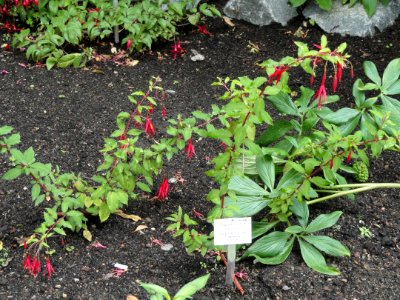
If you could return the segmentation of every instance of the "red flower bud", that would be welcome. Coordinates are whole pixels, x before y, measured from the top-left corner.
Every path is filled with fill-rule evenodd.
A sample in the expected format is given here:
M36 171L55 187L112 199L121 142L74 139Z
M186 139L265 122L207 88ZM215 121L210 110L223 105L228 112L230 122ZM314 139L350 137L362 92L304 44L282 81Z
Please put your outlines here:
M164 179L159 188L156 196L158 200L162 201L166 199L167 199L169 190L169 184L168 179Z
M147 117L146 120L145 126L145 130L146 134L150 136L154 136L155 132L155 129L153 123L152 124L151 119Z
M132 42L131 41L129 38L126 44L127 49L130 49L131 47Z

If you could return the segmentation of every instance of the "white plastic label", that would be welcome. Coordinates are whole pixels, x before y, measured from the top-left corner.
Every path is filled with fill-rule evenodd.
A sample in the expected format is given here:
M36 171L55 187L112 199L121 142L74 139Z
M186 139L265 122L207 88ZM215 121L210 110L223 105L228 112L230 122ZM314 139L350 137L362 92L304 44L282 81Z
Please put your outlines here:
M252 243L252 236L251 217L247 217L245 218L234 218L218 219L214 220L214 245L224 245L243 244Z

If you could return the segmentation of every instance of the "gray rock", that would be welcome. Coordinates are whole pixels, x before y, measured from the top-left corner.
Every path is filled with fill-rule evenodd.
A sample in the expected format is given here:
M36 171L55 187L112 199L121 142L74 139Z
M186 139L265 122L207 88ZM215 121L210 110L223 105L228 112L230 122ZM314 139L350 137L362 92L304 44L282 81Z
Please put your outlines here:
M249 22L256 25L268 25L273 22L279 23L283 25L286 25L288 21L297 16L296 9L290 6L287 0L230 0L224 8L224 12L228 17L236 19L241 19Z
M358 3L352 7L346 5L342 5L340 1L333 1L332 11L325 11L321 9L312 0L303 11L304 16L315 20L316 23L325 31L331 33L338 33L342 35L358 36L363 37L374 35L377 27L380 31L382 31L389 26L391 26L400 13L400 0L392 0L387 7L378 2L377 10L371 18L369 18L362 5L363 4Z

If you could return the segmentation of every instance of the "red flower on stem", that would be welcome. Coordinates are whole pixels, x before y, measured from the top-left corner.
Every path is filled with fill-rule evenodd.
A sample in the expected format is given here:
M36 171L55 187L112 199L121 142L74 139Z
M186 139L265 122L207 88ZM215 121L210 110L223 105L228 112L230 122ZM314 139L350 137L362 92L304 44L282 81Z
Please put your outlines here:
M269 81L267 82L272 83L274 79L275 80L276 80L275 84L278 84L281 78L282 74L288 70L290 68L286 66L277 66L279 67L275 67L275 71L270 75L269 76Z
M52 265L51 264L50 260L48 257L46 260L46 264L44 274L48 273L47 274L48 279L50 278L53 273L55 273L55 271Z
M335 93L337 89L338 79L337 73L335 70L335 73L333 77L332 84L333 93L334 91Z
M150 118L147 117L146 120L145 126L145 130L146 134L150 136L154 136L155 132L155 129L153 124Z
M165 106L163 106L162 109L162 116L164 119L167 115L167 111Z
M327 97L325 85L326 77L326 72L324 72L321 82L320 86L317 91L314 97L314 98L318 100L318 109L321 109L322 105L322 101L326 101Z
M40 258L39 258L36 256L35 256L32 261L30 271L31 274L35 277L39 274L41 267L41 265Z
M191 137L188 141L188 143L185 148L185 152L186 152L188 158L191 159L192 156L195 155L196 155L194 147L192 143L192 139Z
M131 45L132 43L130 39L128 39L126 44L126 48L129 49L131 48Z
M185 51L185 49L181 46L181 42L179 41L177 41L172 47L171 54L172 52L173 58L174 59L178 58L177 57L177 56L181 56Z
M32 267L31 260L31 258L29 254L27 254L24 261L23 265L23 269L26 270L28 270L30 272Z
M332 158L329 162L330 169L334 168L333 167L333 160Z
M169 184L168 179L164 179L159 188L157 193L156 198L161 201L167 199L169 191Z
M352 156L352 152L351 149L348 155L346 160L348 164L349 162L350 164Z
M206 29L206 25L205 24L203 25L199 25L201 24L197 25L198 31L200 33L206 35L210 35L210 32Z
M339 62L336 64L337 70L337 78L338 82L341 82L342 76L343 65Z

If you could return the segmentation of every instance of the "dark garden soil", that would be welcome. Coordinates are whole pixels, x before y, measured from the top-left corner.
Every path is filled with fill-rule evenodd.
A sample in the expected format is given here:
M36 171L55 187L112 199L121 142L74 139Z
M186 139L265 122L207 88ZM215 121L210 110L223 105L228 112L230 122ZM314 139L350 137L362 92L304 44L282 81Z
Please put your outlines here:
M383 190L368 192L358 196L355 203L343 198L313 207L313 215L341 209L344 213L337 226L328 233L349 247L352 254L349 258L329 258L328 262L338 266L343 274L334 278L311 271L303 262L297 248L283 265L265 266L248 261L237 263L237 269L248 273L249 279L241 282L246 294L241 297L234 288L224 286L225 268L215 262L215 257L187 254L180 240L174 239L165 231L168 222L164 219L182 205L183 211L190 212L194 209L205 214L210 207L205 198L213 183L202 173L209 168L207 157L213 157L221 150L206 141L195 139L194 144L197 155L189 161L183 154L167 163L163 174L172 176L179 171L185 180L184 185L176 185L166 202L156 203L145 197L123 209L126 213L139 215L143 220L136 223L114 215L105 223L91 222L89 226L95 240L106 246L106 249L95 248L79 234L68 234L63 249L58 238L50 243L56 251L51 260L57 273L49 280L41 275L35 279L22 270L23 250L18 243L21 238L29 236L42 220L42 207L35 208L30 198L30 183L27 177L10 182L0 181L0 238L11 259L6 266L0 269L0 299L123 299L130 294L145 300L148 296L138 284L138 280L162 285L174 293L185 283L209 271L212 275L205 289L195 295L194 299L400 299L400 198L398 190ZM11 125L21 134L23 150L31 145L36 151L38 161L59 165L64 172L80 172L85 179L92 176L100 162L103 138L108 137L114 129L117 113L132 109L127 96L135 90L145 90L150 76L161 76L165 89L175 90L175 94L167 99L168 116L180 113L186 116L193 110L201 109L207 111L221 94L221 90L210 85L218 77L257 76L266 74L255 63L269 58L278 59L287 55L296 56L295 39L309 44L318 43L322 33L317 27L309 27L306 37L296 37L292 35L302 24L301 18L293 20L286 28L275 24L261 28L236 20L233 28L220 19L209 21L208 28L212 35L206 36L186 28L180 39L189 52L173 61L169 53L171 43L157 45L151 53L134 56L140 62L134 67L118 66L110 62L94 62L84 69L55 69L50 71L32 64L25 68L26 61L22 53L1 52L0 57L0 69L10 72L0 76L0 125ZM381 72L389 61L399 56L400 34L400 19L394 26L372 38L357 38L328 35L328 39L333 47L346 40L356 76L362 76L362 61L373 60ZM398 153L386 153L372 164L370 182L400 182L400 157ZM337 94L343 95L338 105L351 105L352 81L347 72ZM114 263L126 264L129 270L118 278L110 276ZM190 58L192 48L206 56L204 61L193 62ZM368 227L374 235L370 238L363 238L358 227ZM160 118L155 121L157 137L161 137L164 123ZM151 239L174 245L170 251L165 251ZM4 158L0 158L0 175L7 169ZM250 53L250 42L261 49L258 53ZM303 79L291 76L292 83L299 85ZM138 225L145 225L149 228L135 233ZM157 185L162 178L156 178Z

